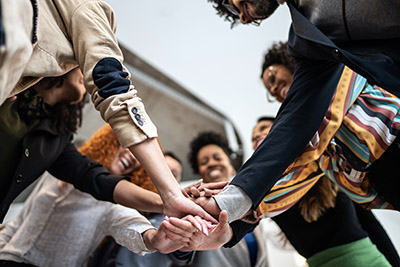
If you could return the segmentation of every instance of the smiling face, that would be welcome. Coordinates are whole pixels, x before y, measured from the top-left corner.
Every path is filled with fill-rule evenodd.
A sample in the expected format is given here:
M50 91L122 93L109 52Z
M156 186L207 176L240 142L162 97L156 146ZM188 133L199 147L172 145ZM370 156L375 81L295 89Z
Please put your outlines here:
M263 121L258 122L254 128L253 130L252 137L252 146L254 150L259 146L266 137L268 134L273 124L273 121L269 120L261 120Z
M140 166L139 162L129 150L130 149L125 149L121 147L120 147L114 157L114 158L111 163L109 170L113 175L117 175L121 176L133 174L131 173Z
M239 16L241 23L246 24L256 21L263 20L267 18L275 11L278 6L277 0L225 0L230 4L236 8L239 13Z
M222 148L214 144L210 144L205 146L200 149L197 155L198 171L200 175L203 179L204 183L223 181L229 181L231 177L236 173L228 157Z
M262 76L263 82L266 88L272 96L274 96L279 102L283 102L286 97L290 87L292 80L293 75L284 65L278 64L274 64L265 69Z

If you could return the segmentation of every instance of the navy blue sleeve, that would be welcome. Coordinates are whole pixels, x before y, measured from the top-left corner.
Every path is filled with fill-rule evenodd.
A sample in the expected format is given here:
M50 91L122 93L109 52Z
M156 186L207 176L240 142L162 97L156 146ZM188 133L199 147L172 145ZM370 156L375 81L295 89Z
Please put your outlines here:
M253 204L252 209L256 208L270 189L280 177L287 167L298 157L319 128L326 113L344 67L342 64L324 61L300 60L296 60L296 70L293 77L293 82L288 94L279 111L275 122L269 134L262 144L257 148L252 156L241 168L233 180L231 184L241 187L252 200Z
M254 230L259 223L259 222L252 224L247 223L240 220L238 220L231 223L230 222L230 226L232 229L233 235L231 239L228 243L224 244L223 246L227 248L230 248L237 244L247 233L254 231Z

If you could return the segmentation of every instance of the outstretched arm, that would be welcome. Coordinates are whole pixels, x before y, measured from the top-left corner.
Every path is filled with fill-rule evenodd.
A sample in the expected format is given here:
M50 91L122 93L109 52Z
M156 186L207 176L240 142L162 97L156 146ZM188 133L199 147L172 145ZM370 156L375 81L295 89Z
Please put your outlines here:
M246 163L242 167L237 174L228 187L236 190L227 189L215 197L220 207L227 210L231 220L235 220L247 212L250 207L246 206L238 212L240 207L234 206L225 206L224 203L230 204L239 202L236 200L232 200L235 194L226 194L235 190L244 192L251 200L250 204L252 209L256 209L259 204L272 187L281 176L285 170L301 153L320 126L327 111L338 82L341 76L344 66L340 64L324 61L296 60L296 71L293 77L293 81L287 97L280 108L277 118L269 134Z
M155 138L151 138L130 147L131 152L135 155L151 178L158 190L164 203L164 213L169 216L179 217L183 217L189 214L192 215L197 215L209 221L215 222L217 221L199 206L185 197L167 165L164 157L161 151L160 147Z

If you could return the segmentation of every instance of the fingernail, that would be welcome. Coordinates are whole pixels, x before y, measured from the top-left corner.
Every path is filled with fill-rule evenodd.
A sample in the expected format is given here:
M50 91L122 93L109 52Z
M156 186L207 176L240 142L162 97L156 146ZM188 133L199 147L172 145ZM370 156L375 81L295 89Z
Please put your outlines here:
M208 229L205 227L203 232L207 237L209 234Z
M197 222L195 222L195 227L200 231L202 231L202 229L201 225Z
M169 219L167 215L166 217L165 215L164 220L169 221Z

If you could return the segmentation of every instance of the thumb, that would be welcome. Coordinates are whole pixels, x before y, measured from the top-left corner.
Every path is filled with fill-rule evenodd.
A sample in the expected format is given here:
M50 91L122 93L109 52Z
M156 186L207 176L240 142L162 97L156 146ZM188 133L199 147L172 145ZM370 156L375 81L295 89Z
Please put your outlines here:
M228 224L229 222L228 214L226 210L222 210L219 215L219 224L223 225L224 224Z

